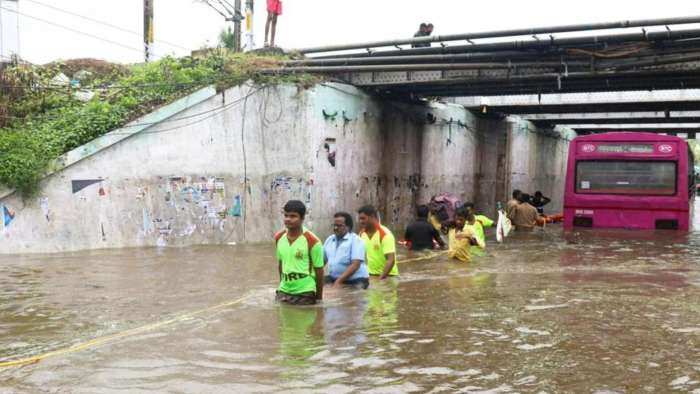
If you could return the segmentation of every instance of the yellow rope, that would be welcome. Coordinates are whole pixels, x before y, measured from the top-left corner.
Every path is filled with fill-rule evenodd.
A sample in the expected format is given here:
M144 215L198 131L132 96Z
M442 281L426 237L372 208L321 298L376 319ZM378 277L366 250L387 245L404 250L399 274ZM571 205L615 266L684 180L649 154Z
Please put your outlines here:
M30 364L35 363L47 358L68 354L95 347L127 337L132 336L186 320L201 314L215 311L230 306L238 304L251 297L250 295L232 301L228 301L214 306L192 312L182 314L167 320L135 328L109 335L93 339L86 342L74 345L70 347L49 352L39 355L10 361L0 362L0 369Z

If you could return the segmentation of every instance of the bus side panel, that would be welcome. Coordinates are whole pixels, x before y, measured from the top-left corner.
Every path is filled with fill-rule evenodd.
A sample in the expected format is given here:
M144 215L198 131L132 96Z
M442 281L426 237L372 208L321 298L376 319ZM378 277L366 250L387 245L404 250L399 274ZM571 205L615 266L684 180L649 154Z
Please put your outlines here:
M665 211L641 209L594 209L590 208L578 209L574 207L567 207L565 210L565 229L583 228L587 227L598 228L612 228L638 230L675 229L685 231L689 230L689 211Z

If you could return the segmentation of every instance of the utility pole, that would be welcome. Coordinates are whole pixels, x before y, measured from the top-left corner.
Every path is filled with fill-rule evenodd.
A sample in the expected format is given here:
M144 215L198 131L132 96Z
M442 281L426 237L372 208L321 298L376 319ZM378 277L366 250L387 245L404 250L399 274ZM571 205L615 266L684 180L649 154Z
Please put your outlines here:
M245 48L249 51L253 50L255 47L254 41L253 26L254 4L254 0L246 0L246 8L245 12L246 24L246 43Z
M145 62L148 62L154 59L153 47L154 39L154 27L153 23L154 15L154 0L143 0L144 18L144 30L143 34L144 40Z
M234 52L241 52L242 41L241 36L242 31L241 24L242 17L241 12L241 0L235 0L234 7L234 14L233 18L234 28Z
M201 2L211 8L222 16L226 22L234 22L234 52L240 52L242 45L242 30L241 23L244 18L241 12L242 0L234 0L234 6L227 0L201 0Z

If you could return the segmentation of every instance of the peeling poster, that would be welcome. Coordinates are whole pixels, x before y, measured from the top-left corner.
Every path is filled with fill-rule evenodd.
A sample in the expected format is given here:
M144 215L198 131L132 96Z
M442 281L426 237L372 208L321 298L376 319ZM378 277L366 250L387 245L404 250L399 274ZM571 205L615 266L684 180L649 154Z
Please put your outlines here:
M50 212L49 207L49 201L47 197L41 197L39 203L40 201L40 206L43 214L47 221L47 222L51 221L49 216Z
M242 196L238 195L234 197L232 206L229 211L229 216L234 217L241 217L242 213L241 201L241 197Z
M2 223L5 228L9 226L12 221L14 220L15 216L16 215L14 211L10 210L7 206L3 205L2 205L0 210L2 214Z
M97 183L100 183L104 180L100 179L90 179L86 180L73 180L71 181L72 187L72 193L74 194L86 188L87 187Z

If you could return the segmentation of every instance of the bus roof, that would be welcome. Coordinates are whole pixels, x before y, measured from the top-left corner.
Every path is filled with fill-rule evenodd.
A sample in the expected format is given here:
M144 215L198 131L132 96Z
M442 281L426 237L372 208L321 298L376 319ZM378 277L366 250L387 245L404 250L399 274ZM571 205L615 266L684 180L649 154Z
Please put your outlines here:
M576 141L657 141L655 142L664 141L685 141L684 139L676 136L662 135L657 133L639 132L608 132L610 133L590 134L592 135L579 136L574 139Z

